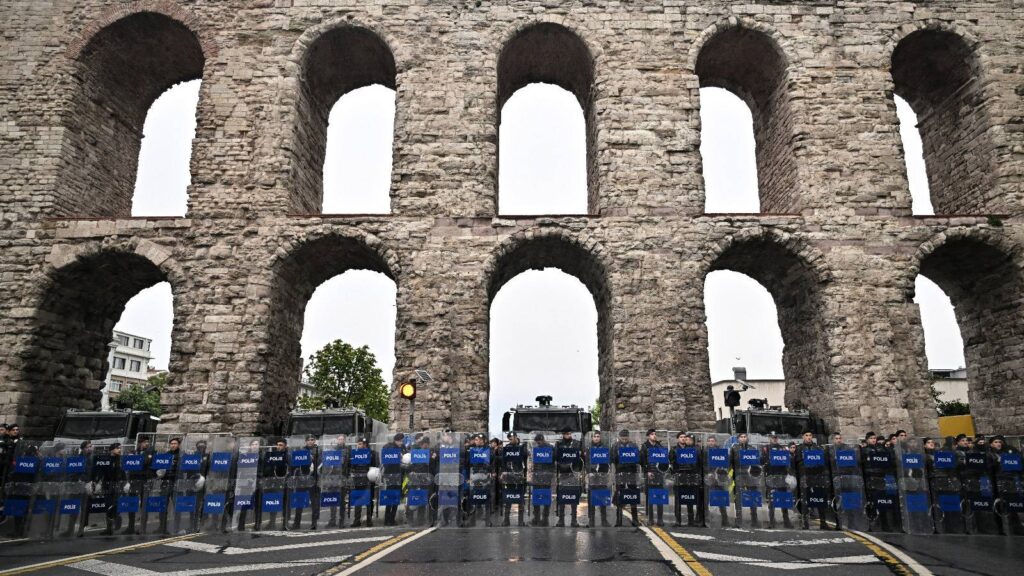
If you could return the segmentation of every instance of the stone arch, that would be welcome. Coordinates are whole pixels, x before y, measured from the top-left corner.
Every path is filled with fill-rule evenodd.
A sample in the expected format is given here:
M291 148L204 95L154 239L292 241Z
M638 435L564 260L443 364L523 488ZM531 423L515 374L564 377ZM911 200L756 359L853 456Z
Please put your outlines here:
M787 213L800 211L799 180L793 142L795 121L791 101L789 72L790 62L778 34L764 24L734 17L710 27L700 34L690 53L686 67L699 79L700 88L713 87L728 90L743 100L750 109L753 122L761 213Z
M377 238L367 233L345 231L341 232L317 231L298 238L280 248L271 264L270 310L266 336L268 349L266 356L260 411L261 432L272 433L282 423L295 397L301 373L302 362L300 344L303 329L305 307L316 288L329 279L351 270L368 270L381 273L398 283L400 270L398 257Z
M189 25L195 19L182 9L175 9L162 2L141 2L123 6L88 27L78 42L72 44L66 53L73 58L73 76L77 83L62 119L63 135L60 170L55 192L54 215L64 217L130 217L143 125L150 106L167 89L179 83L202 78L206 58L216 51L211 41L202 41Z
M292 50L290 67L297 81L294 111L294 124L289 151L291 155L291 210L302 213L317 213L321 211L323 200L323 167L326 151L328 117L333 106L342 95L362 87L378 84L397 91L398 87L398 70L392 46L378 29L349 22L332 22L307 30L296 43Z
M97 409L107 370L108 344L113 329L129 300L144 289L164 281L171 283L177 312L180 287L184 285L185 274L166 248L144 240L117 243L109 242L72 247L56 245L50 255L48 269L40 282L30 326L31 341L22 355L22 380L28 387L29 394L26 403L33 407L26 428L51 433L61 414L69 408ZM176 315L174 325L176 331L182 322ZM172 364L176 353L176 347L172 347Z
M525 271L555 268L580 280L593 297L597 311L598 369L602 407L602 422L607 428L614 420L615 396L613 366L613 323L611 318L612 298L609 273L610 269L602 246L593 240L575 236L563 231L553 231L544 233L523 232L512 236L497 247L485 268L488 315L488 335L489 327L490 307L499 290L510 280ZM488 382L488 395L483 397L484 403L481 410L485 423L490 390ZM483 344L486 350L489 345L489 336Z
M587 199L589 213L597 213L599 179L597 174L596 159L597 116L594 104L595 59L593 51L580 34L562 24L540 20L518 27L509 35L501 48L497 61L496 122L500 127L501 112L508 99L519 89L534 83L554 84L566 90L575 96L583 112L586 127Z
M991 124L987 108L988 99L983 63L978 40L957 26L944 22L929 21L901 27L890 39L890 68L893 92L905 100L917 115L932 202L937 214L974 214L998 212L1006 208L994 193L995 184L994 151L990 136Z
M821 253L801 238L784 232L768 229L756 229L731 236L709 250L701 278L702 283L712 271L727 270L743 274L757 281L771 294L777 309L779 326L783 337L783 366L786 382L786 405L792 409L797 401L835 428L839 419L837 407L834 400L823 292L833 277Z
M936 283L952 301L964 344L969 387L968 396L977 429L984 431L996 431L1012 434L1024 433L1024 368L1021 364L1021 351L1024 347L1024 335L1020 328L1024 320L1024 250L1006 237L983 230L960 228L942 233L924 243L917 252L905 278L906 292L911 301L914 296L914 280L919 273Z

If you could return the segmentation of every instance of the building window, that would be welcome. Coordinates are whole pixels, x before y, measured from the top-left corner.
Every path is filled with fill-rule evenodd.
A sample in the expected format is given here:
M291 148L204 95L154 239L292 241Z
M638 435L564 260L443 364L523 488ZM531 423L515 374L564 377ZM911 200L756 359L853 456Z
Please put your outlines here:
M124 369L126 364L126 362L125 358L119 357L115 357L114 360L114 368L117 369Z
M133 343L133 347L137 349L144 349L144 343L143 339L135 338Z
M117 342L121 345L127 346L129 343L129 339L127 336L123 335L118 335L116 338Z
M109 389L110 392L120 392L122 388L122 386L121 382L117 381L111 381Z
M130 371L135 372L140 372L141 370L141 362L137 360L132 360L130 363Z

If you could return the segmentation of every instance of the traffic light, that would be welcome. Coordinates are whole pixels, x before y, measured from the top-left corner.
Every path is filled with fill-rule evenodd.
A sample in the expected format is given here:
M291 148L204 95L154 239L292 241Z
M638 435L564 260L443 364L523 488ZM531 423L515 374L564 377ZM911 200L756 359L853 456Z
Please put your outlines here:
M399 390L400 397L407 400L413 400L416 396L416 385L414 382L410 381L401 384Z

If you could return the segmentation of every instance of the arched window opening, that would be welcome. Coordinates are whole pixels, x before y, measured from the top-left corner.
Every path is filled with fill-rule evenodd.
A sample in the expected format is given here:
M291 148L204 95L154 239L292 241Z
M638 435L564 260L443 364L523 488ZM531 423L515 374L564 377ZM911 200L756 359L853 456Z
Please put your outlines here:
M294 143L291 148L294 181L291 188L291 209L303 213L322 213L335 207L339 199L331 197L330 204L325 204L325 184L333 192L338 184L338 170L343 168L336 157L327 155L329 121L332 111L344 96L362 88L378 85L392 91L396 91L396 65L390 49L380 37L370 30L351 26L344 26L329 30L318 37L308 48L303 61L293 137ZM377 141L383 136L384 112L378 108L383 106L386 99L377 100L382 94L374 89L357 95L353 94L352 103L359 105L371 96L374 114L363 116L362 121L368 124L366 134L355 132L359 126L348 126L354 130L346 135L337 134L345 148L351 142L364 142L371 133L376 145L364 151L374 153L376 178L380 178L385 160L379 150L385 145ZM374 198L373 206L379 208L381 203L376 191L368 188L352 188L352 198ZM390 131L387 136L387 181L390 190L391 155L390 150L393 144L393 111ZM370 186L369 182L360 179L360 174L344 173L343 185ZM347 99L339 113L343 115L349 103ZM346 125L343 117L338 130ZM329 173L332 182L325 181Z
M173 298L170 283L160 282L139 292L127 302L118 322L114 327L110 344L116 343L110 351L101 404L107 407L132 407L119 402L120 395L132 386L147 387L154 376L168 372L170 355L173 318Z
M587 200L586 134L584 113L578 101L571 92L552 84L534 83L517 90L502 107L499 134L499 164L501 168L499 175L499 213L517 215L556 214L584 214L588 213Z
M317 287L305 308L302 335L300 341L303 372L298 395L317 393L305 379L305 370L314 354L328 344L340 340L354 348L367 347L374 357L385 383L390 384L395 362L395 330L397 287L395 282L382 273L365 270L351 270L327 280Z
M201 80L194 80L179 84L169 89L156 99L146 115L140 152L137 176L132 201L132 216L186 216L188 201L188 188L191 178L189 168L193 141L196 131L196 110L198 103Z
M919 281L917 299L921 301L922 323L925 329L926 350L931 368L955 368L938 364L932 357L937 345L945 345L944 357L953 359L950 363L966 367L967 393L971 412L978 430L997 430L1009 434L1024 434L1024 405L1017 401L1024 393L1024 374L1019 365L1019 352L1024 346L1024 335L1020 330L1024 317L1020 296L1022 289L1019 265L1003 249L979 240L968 238L950 239L921 260L919 280L922 276L935 283L952 304L963 345L962 364L956 354L957 341L954 330L947 328L945 337L936 338L929 321L925 298L929 296L927 286Z
M122 354L116 350L123 342L112 345L115 329L130 333L126 352L139 349L135 337L157 341L161 356L170 355L170 326L173 320L173 305L170 300L170 287L163 271L148 260L133 253L109 251L84 257L56 270L48 279L33 321L33 341L24 358L24 378L31 392L28 428L51 435L58 419L67 409L99 409L115 375L122 386L130 383L125 376L141 382L149 369L141 354ZM125 308L134 297L131 307Z
M396 94L394 90L378 84L355 89L343 95L333 106L329 117L325 158L323 169L323 214L385 214L390 212L390 192Z
M127 217L133 214L133 200L140 160L140 150L147 114L158 97L177 85L202 78L205 59L201 44L193 32L179 21L158 13L143 12L127 16L109 25L94 35L80 53L75 74L80 81L66 115L61 171L56 190L55 215L65 217ZM174 215L182 213L180 200L174 206ZM192 106L192 118L188 123L194 126L195 106Z
M528 214L559 213L566 208L573 208L568 213L595 213L597 209L597 180L595 166L595 119L592 99L594 64L589 49L575 33L558 24L542 23L523 29L505 45L498 59L498 99L499 167L498 212L515 215L517 209L526 209ZM555 190L547 169L552 164L526 165L521 146L528 146L519 137L527 130L533 130L535 134L528 142L534 143L541 136L534 131L545 118L549 124L544 131L550 133L552 122L567 123L573 130L565 135L575 140L581 132L584 136L585 204L581 210L578 196L574 191L579 184L573 179L573 191ZM547 196L537 205L520 203L518 185L526 183L542 183ZM575 107L568 106L565 96L548 87L533 87L534 84L550 84L565 90L573 96L584 120L582 129L577 127L579 117ZM560 151L572 159L573 165L559 168L558 173L578 179L578 153L568 149ZM528 125L520 122L520 106L530 113ZM519 133L506 136L502 131L514 125ZM513 146L513 152L506 154L503 145ZM512 196L508 204L504 198L507 192ZM510 102L514 96L522 102ZM515 188L506 191L506 183ZM539 198L541 194L534 190L532 194ZM519 94L524 87L530 88Z
M502 432L502 415L517 405L535 405L535 398L540 395L551 395L555 405L594 406L598 401L599 393L598 313L592 294L580 280L555 268L525 271L505 283L492 300L490 311L490 356L489 375L491 388L488 426L492 437Z
M914 301L920 308L921 323L925 339L925 349L931 382L940 402L956 402L968 403L968 384L963 342L951 300L939 286L923 275L918 275L915 281L915 294Z
M755 144L759 204L761 213L783 213L799 211L799 183L793 147L793 117L790 106L785 56L774 41L764 33L741 27L732 27L716 34L700 49L695 68L701 88L722 88L741 98L747 105L751 113Z
M266 374L258 405L260 430L269 433L281 428L290 410L295 406L302 382L304 364L312 354L331 341L339 339L354 347L366 345L373 351L384 382L390 388L395 357L395 311L397 287L390 267L380 254L357 239L332 235L305 242L276 264L271 291L271 308L266 337L273 341L268 356Z
M727 90L720 88L701 88L700 94L701 140L700 151L702 160L705 194L705 213L757 213L760 209L757 178L757 169L752 115L750 109L742 99Z
M918 30L902 39L893 51L891 72L894 85L894 93L902 98L916 114L916 124L920 134L932 204L937 214L974 214L1001 210L1001 201L992 195L991 149L988 133L989 124L977 55L958 34L937 30Z
M747 408L749 399L768 399L768 406L785 406L785 382L782 359L783 355L783 338L779 327L777 310L771 295L765 287L745 274L724 270L710 272L705 280L704 297L707 321L709 364L716 421L728 417L729 409L724 404L724 393L730 384L741 393L740 409ZM743 392L743 383L754 384L754 389Z
M917 116L907 102L898 96L894 95L895 102L900 128L900 136L903 147L907 176L912 202L912 214L917 215L934 215L934 210L928 185L926 165L924 160L921 136L917 126Z

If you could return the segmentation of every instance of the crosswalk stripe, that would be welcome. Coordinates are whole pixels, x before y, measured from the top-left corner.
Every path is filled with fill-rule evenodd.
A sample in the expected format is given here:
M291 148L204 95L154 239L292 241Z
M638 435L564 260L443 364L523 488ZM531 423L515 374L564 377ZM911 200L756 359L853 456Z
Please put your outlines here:
M389 536L381 536L308 542L273 546L257 547L252 548L228 546L192 541L169 542L168 546L212 554L233 555L265 553L333 545L337 545L388 541Z
M105 576L206 576L220 574L249 572L267 570L277 570L324 564L333 564L349 560L351 555L278 562L261 563L233 566L223 566L207 568L181 570L170 572L159 572L137 567L99 560L88 560L69 565L68 567Z
M738 541L726 540L722 540L732 545L750 546L763 547L780 547L807 546L850 543L856 543L854 539L847 537L836 537L838 538L800 539L794 539L774 541L765 541L743 540ZM717 538L712 535L680 533L672 532L671 536L682 539L688 539L706 541L711 541Z

